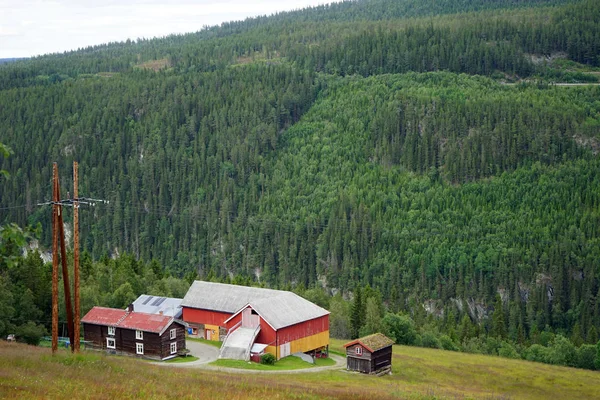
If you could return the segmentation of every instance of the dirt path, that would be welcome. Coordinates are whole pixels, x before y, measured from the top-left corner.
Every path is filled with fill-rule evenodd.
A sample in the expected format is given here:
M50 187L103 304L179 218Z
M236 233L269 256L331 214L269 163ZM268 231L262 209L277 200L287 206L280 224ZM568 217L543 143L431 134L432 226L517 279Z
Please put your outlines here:
M330 357L337 362L334 365L293 370L284 370L270 371L232 368L213 366L208 364L218 359L219 349L213 346L193 341L187 341L186 343L191 355L199 358L199 360L183 363L157 363L155 364L168 367L185 368L200 368L210 370L223 372L251 374L284 374L307 373L321 372L326 370L341 369L346 367L346 362L344 358L336 355L331 354Z

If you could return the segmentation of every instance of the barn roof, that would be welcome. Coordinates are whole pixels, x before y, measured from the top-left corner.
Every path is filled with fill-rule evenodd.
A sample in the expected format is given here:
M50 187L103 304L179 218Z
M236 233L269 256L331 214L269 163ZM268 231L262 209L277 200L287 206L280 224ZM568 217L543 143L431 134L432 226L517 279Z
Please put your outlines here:
M328 311L301 297L292 292L268 289L200 281L195 281L182 301L182 306L231 313L235 315L243 310L246 306L250 306L270 325L275 329L278 329L330 314Z
M172 322L182 323L168 316L144 313L140 312L129 312L125 310L101 307L95 306L82 318L81 322L91 324L117 327L122 328L162 334L166 328L170 326Z
M177 318L180 318L182 313L181 306L182 299L148 295L140 295L133 303L134 309L136 312L140 312L152 314L159 314Z
M372 353L386 347L393 345L394 341L386 336L380 333L377 333L354 340L343 345L346 348L356 344L360 344Z

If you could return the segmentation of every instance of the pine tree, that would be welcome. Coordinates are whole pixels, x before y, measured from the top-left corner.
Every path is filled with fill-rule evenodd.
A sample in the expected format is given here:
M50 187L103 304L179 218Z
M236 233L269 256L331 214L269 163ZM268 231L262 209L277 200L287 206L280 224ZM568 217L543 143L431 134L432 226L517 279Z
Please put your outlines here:
M497 294L494 306L494 311L492 317L492 330L491 332L492 336L503 339L507 336L504 311L503 308L503 303L501 298L499 294Z
M362 297L362 291L360 287L361 286L357 286L354 292L354 297L351 308L351 312L350 319L352 339L358 338L362 327L364 322L364 305Z

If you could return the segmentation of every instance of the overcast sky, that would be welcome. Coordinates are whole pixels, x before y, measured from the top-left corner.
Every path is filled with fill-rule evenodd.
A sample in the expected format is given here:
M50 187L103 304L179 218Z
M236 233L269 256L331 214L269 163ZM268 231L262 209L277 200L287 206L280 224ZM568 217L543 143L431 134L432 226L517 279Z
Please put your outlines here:
M128 39L160 37L173 33L182 33L199 31L204 25L216 25L226 21L245 19L246 17L269 14L332 2L328 0L262 0L258 1L228 0L179 0L175 1L161 0L106 0L102 1L90 0L0 0L0 58L25 57L55 52L61 52L87 46Z

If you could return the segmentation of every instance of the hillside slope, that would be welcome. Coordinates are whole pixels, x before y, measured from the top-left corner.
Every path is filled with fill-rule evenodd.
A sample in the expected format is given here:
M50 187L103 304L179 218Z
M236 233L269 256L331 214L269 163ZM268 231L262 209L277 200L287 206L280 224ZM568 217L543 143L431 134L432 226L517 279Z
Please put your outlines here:
M555 87L552 81L597 81L600 47L600 4L596 1L410 1L374 0L350 2L221 25L195 34L112 44L60 55L41 57L0 67L0 140L14 150L13 156L1 159L0 167L13 175L0 185L0 223L42 225L41 246L50 247L50 212L37 204L51 198L51 161L60 161L62 193L69 192L71 161L80 161L80 193L111 202L81 211L83 248L107 268L122 262L140 274L145 271L127 257L111 264L109 258L127 252L135 259L160 261L167 273L179 277L243 281L283 288L312 289L351 297L357 286L376 289L380 311L407 312L421 327L434 325L457 341L456 329L461 318L474 326L472 336L495 334L524 346L539 342L540 332L565 335L579 345L596 343L600 326L599 213L600 87ZM90 299L110 298L95 292L114 287L111 273L88 283ZM133 282L122 291L132 297L144 287ZM0 275L10 277L8 262L1 259ZM11 290L18 299L22 282L12 282ZM155 262L148 270L162 278L162 270Z

